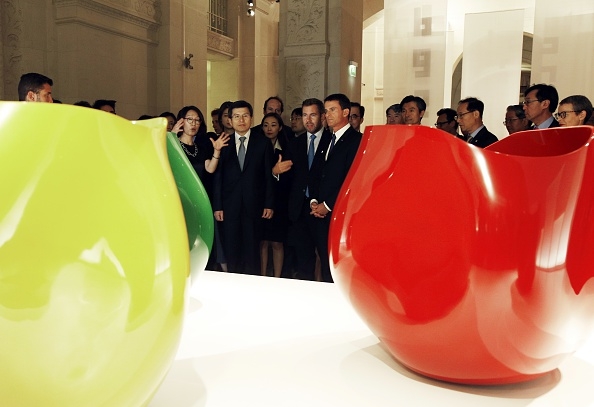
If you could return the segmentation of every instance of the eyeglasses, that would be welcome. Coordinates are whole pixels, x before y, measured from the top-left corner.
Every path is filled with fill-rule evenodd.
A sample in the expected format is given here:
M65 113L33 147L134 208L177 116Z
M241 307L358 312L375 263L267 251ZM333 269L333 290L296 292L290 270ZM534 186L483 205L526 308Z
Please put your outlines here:
M235 113L232 117L232 120L239 120L243 119L244 120L248 120L251 116L252 115L246 113L242 115L236 114Z
M458 120L462 118L464 115L474 112L472 111L468 111L463 113L457 114L458 115L454 116L454 120Z
M361 117L360 116L355 114L351 114L349 117L353 119L357 119Z
M201 122L202 121L198 118L192 118L186 117L184 118L188 123L193 124L200 124Z
M562 111L564 112L560 112L556 113L553 115L555 119L565 119L567 115L567 113L578 113L578 111Z
M522 118L508 118L510 119L505 119L503 122L504 125L511 124L514 122L512 121L518 120L522 120Z
M452 121L447 121L439 122L439 121L434 124L435 127L439 127L451 122Z
M539 102L541 101L537 99L529 100L531 99L526 99L522 102L520 103L523 105L527 105L533 102Z

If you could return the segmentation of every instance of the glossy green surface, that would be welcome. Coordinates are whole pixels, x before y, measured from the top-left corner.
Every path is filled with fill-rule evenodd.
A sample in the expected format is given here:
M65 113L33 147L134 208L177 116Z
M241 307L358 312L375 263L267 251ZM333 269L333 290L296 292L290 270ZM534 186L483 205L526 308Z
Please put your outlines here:
M200 271L204 269L209 256L214 234L214 225L213 214L209 198L200 180L179 143L178 139L174 133L167 133L167 150L171 168L176 182L186 221L186 225L191 254L191 266L193 278Z

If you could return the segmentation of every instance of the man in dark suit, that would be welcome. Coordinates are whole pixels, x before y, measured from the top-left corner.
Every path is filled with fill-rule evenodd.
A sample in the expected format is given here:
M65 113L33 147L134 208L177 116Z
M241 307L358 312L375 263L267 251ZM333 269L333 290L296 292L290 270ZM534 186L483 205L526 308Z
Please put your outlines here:
M284 110L284 104L282 100L279 96L270 96L264 103L263 111L263 115L270 113L275 113L282 117ZM292 129L290 126L284 125L282 130L288 140L295 136ZM263 133L261 124L257 124L259 125L254 126L252 130L254 132Z
M459 102L456 113L456 119L463 134L468 137L467 142L478 147L483 148L499 140L494 134L490 133L484 125L482 120L484 108L483 102L478 99L470 96L469 98L463 99Z
M544 129L548 128L559 127L559 123L553 116L558 104L559 98L557 90L552 85L540 84L535 84L528 88L524 93L524 97L523 108L527 119L533 122L533 129Z
M311 98L302 102L302 119L306 132L293 139L290 144L288 159L292 162L293 181L290 188L288 214L291 222L288 239L288 245L295 255L295 272L294 277L309 280L314 280L315 274L315 238L318 228L318 223L322 222L322 219L311 216L310 200L318 194L322 170L325 162L326 152L331 140L331 134L323 128L322 121L324 114L324 104L320 99Z
M262 219L272 219L274 201L272 168L273 154L272 145L264 135L251 131L253 112L252 106L247 101L235 101L230 108L231 120L235 133L231 136L229 147L221 150L220 161L213 182L213 207L215 219L222 224L222 235L223 247L228 263L228 271L237 273L259 274L259 246L262 230Z
M322 277L323 281L333 282L330 272L328 250L328 238L331 214L338 198L340 190L357 152L361 139L361 134L351 127L349 123L350 107L350 101L345 94L333 94L325 97L324 104L327 123L333 131L331 141L326 154L326 161L322 170L318 193L313 195L310 203L311 215L323 221L318 223L316 238L316 247L320 256Z

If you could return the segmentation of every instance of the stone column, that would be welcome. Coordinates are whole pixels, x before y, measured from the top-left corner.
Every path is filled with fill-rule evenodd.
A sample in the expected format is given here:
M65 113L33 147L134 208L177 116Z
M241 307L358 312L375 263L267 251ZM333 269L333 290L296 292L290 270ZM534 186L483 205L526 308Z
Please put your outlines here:
M22 28L23 20L21 6L19 0L6 0L0 2L0 100L18 100L17 86L22 73L21 62L23 57L21 47Z
M354 101L359 101L361 94L361 85L360 72L362 65L361 56L363 3L359 1L346 2L337 0L298 0L300 1L281 2L279 34L279 76L280 92L285 101L287 111L299 106L304 99L314 97L321 99L332 93L344 93ZM358 63L357 77L349 76L348 67L350 60Z

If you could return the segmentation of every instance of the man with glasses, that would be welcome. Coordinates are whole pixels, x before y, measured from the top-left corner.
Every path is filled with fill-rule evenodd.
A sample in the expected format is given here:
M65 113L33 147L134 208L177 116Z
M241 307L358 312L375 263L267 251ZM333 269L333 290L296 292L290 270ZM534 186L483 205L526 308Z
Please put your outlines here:
M557 90L552 85L540 84L535 84L528 88L524 93L523 108L527 119L533 122L533 129L543 129L555 127L559 127L559 123L553 116L558 104L559 98Z
M356 102L352 102L351 107L349 119L350 125L357 131L361 133L360 127L364 120L365 107L360 104L361 103Z
M449 108L441 108L437 113L437 120L435 124L436 128L444 131L464 141L467 141L467 138L463 135L458 134L458 124L456 120L456 110Z
M21 76L18 86L18 91L19 101L40 102L53 103L52 92L53 81L50 78L38 73L28 73Z
M260 274L259 246L263 227L262 219L271 219L273 215L274 200L272 167L273 163L273 152L272 145L264 135L251 129L253 108L248 102L241 100L232 103L229 108L234 133L229 140L229 147L221 150L218 167L214 174L213 187L213 207L215 219L222 224L222 243L227 262L229 273Z
M484 103L478 99L473 97L461 99L458 105L456 113L456 120L463 134L468 137L467 142L478 147L483 148L499 140L494 134L490 133L484 125L482 120L484 109Z

